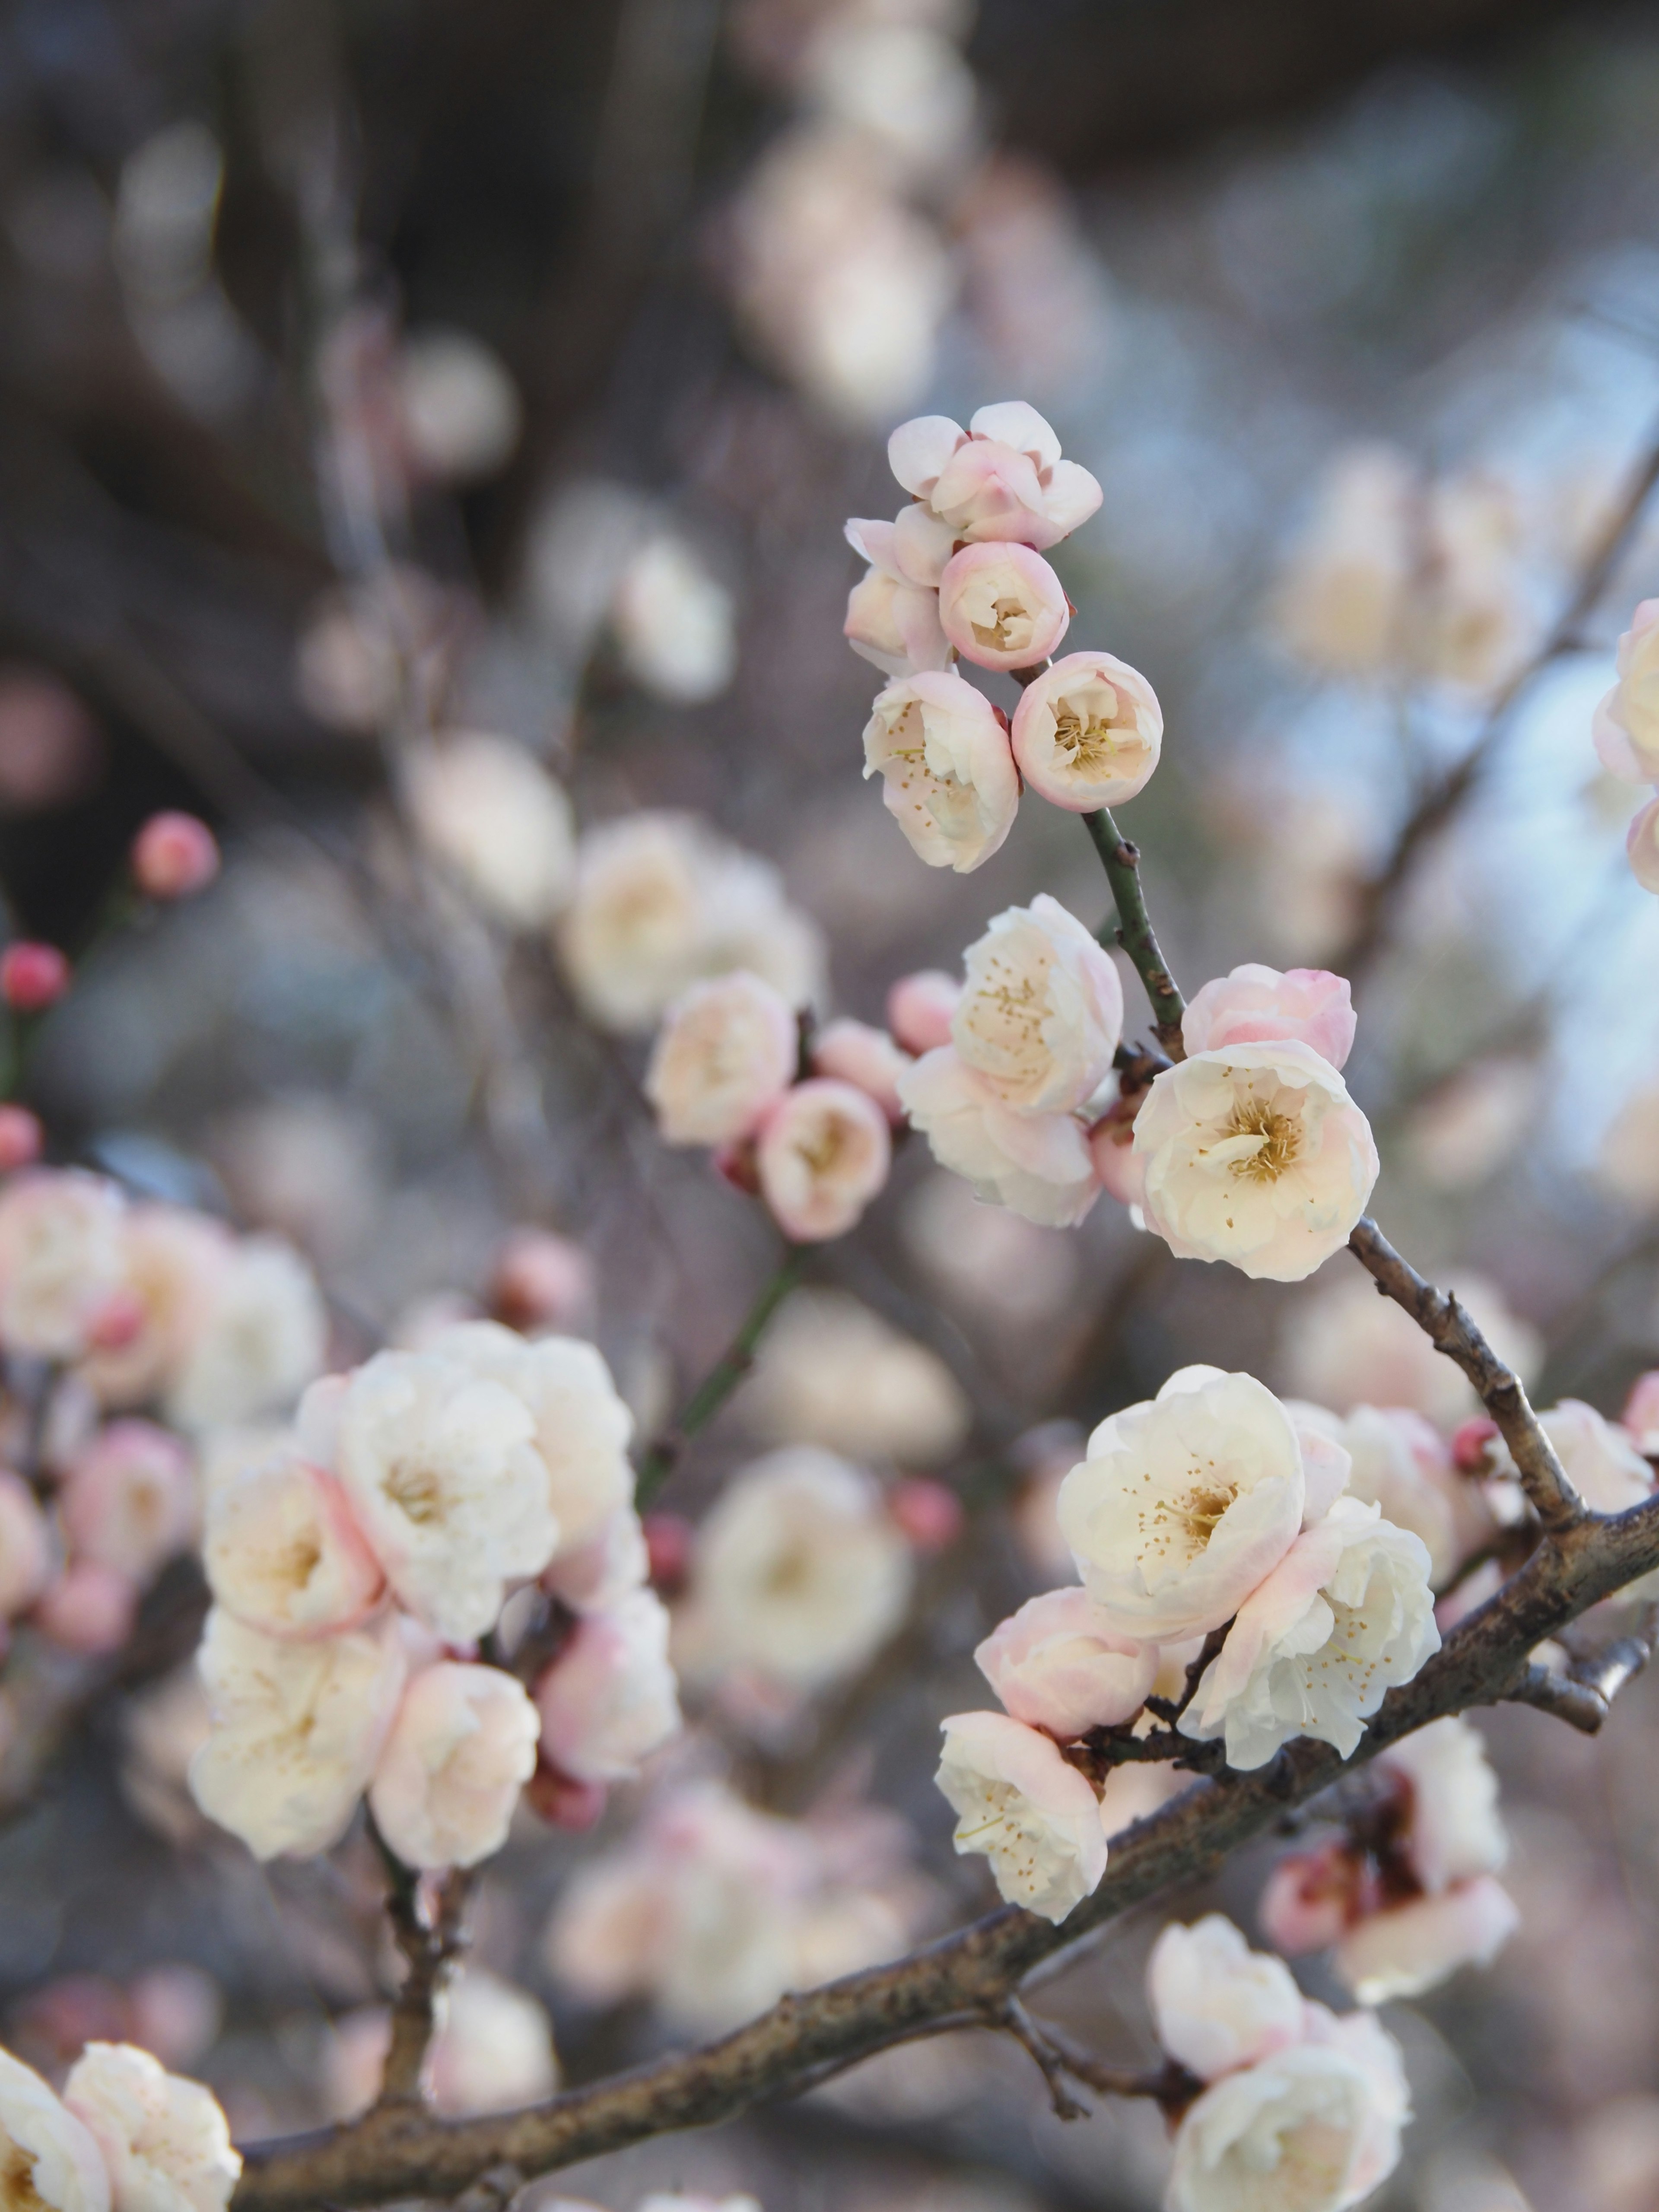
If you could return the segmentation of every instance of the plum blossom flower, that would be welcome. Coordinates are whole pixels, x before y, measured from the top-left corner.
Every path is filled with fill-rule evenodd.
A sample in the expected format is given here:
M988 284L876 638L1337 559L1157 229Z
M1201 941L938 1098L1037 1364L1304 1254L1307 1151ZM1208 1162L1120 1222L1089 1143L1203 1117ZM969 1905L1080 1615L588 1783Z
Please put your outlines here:
M953 1841L957 1853L987 1856L1000 1896L1058 1924L1097 1887L1106 1868L1107 1848L1099 1802L1089 1781L1065 1760L1051 1737L1000 1714L979 1711L944 1721L945 1747L936 1780L958 1818Z
M1540 1414L1539 1422L1557 1453L1568 1478L1587 1504L1598 1512L1616 1513L1644 1500L1654 1486L1653 1471L1626 1431L1608 1421L1585 1402L1570 1398Z
M1212 1913L1189 1926L1171 1923L1160 1933L1147 1965L1147 1990L1157 2040L1167 2053L1206 2084L1303 2040L1304 2001L1293 1978L1281 1959L1250 1949L1238 1929L1221 1913Z
M400 1601L438 1634L452 1643L470 1640L495 1625L508 1580L538 1575L553 1554L561 1530L549 1503L547 1470L535 1446L535 1420L519 1395L444 1352L382 1352L353 1373L336 1397L309 1395L300 1420L307 1455L334 1466L356 1515Z
M71 1462L60 1493L59 1509L65 1534L75 1555L117 1570L138 1583L147 1583L167 1560L187 1547L197 1527L195 1488L189 1455L176 1437L152 1423L128 1419L111 1424Z
M653 1592L641 1588L605 1611L592 1613L580 1621L557 1656L536 1683L533 1694L540 1717L542 1753L563 1773L584 1782L612 1783L633 1778L645 1759L678 1731L681 1724L675 1675L668 1660L669 1615Z
M851 519L846 525L847 539L871 566L849 593L843 632L854 651L891 678L905 677L924 670L944 670L951 650L939 621L938 582L952 545L947 531L941 544L915 543L917 531L907 520L911 512L925 534L930 519L917 508L900 517L898 524Z
M211 1731L190 1761L189 1786L199 1809L245 1842L258 1858L325 1851L343 1833L370 1777L398 1706L407 1672L404 1647L395 1622L307 1643L269 1638L216 1607L210 1614L197 1660L212 1719Z
M0 1193L0 1338L11 1351L52 1359L73 1359L89 1350L100 1317L123 1286L123 1204L118 1188L102 1178L76 1170L40 1170L18 1176Z
M1042 555L1018 543L968 544L951 557L939 579L939 617L947 639L965 659L981 666L998 670L1021 669L1042 661L1054 650L1070 623L1070 606L1059 578Z
M1206 1669L1179 1729L1199 1741L1224 1737L1227 1762L1243 1771L1262 1765L1288 1741L1304 1734L1332 1744L1345 1758L1351 1754L1389 1687L1412 1679L1440 1644L1428 1579L1428 1553L1419 1539L1382 1521L1376 1507L1340 1497L1323 1520L1300 1535L1277 1567L1242 1603L1221 1651Z
M888 1178L892 1142L886 1115L868 1093L847 1082L815 1077L793 1087L773 1106L759 1131L756 1164L763 1197L784 1235L795 1242L822 1242L842 1235L853 1227Z
M559 2069L546 2008L528 1991L483 1968L471 1965L448 1979L441 1994L428 2071L434 2106L445 2117L471 2117L517 2109L550 2096L558 2084Z
M52 1574L52 1547L44 1515L27 1482L10 1469L0 1468L0 1619L8 1620L27 1609L44 1591Z
M168 1419L192 1432L250 1422L287 1407L322 1370L327 1341L327 1316L315 1279L302 1258L281 1238L263 1236L241 1239L213 1282L210 1313L192 1341L166 1400Z
M935 1159L969 1182L980 1199L1007 1208L1044 1226L1070 1226L1081 1220L1096 1200L1099 1188L1085 1129L1071 1115L1019 1113L1010 1109L963 1060L953 1045L927 1051L902 1078L899 1094L912 1123L926 1138Z
M1401 1846L1419 1882L1434 1895L1474 1876L1498 1872L1506 1861L1509 1845L1499 1813L1499 1787L1479 1731L1465 1718L1449 1715L1390 1745L1376 1761L1378 1771L1405 1781L1409 1791L1408 1813Z
M665 1142L676 1145L724 1145L750 1134L787 1087L796 1070L799 1035L793 1011L780 994L756 975L742 970L691 986L667 1011L643 1084Z
M527 1341L496 1322L465 1321L434 1334L428 1348L515 1395L534 1422L532 1445L545 1471L547 1503L558 1528L559 1552L584 1546L598 1539L633 1497L634 1476L627 1455L634 1419L620 1396L605 1361L594 1346L576 1338L550 1335ZM527 1575L537 1570L527 1563L515 1571Z
M657 528L627 558L617 576L610 615L623 665L632 678L653 695L676 705L696 705L714 698L729 685L738 661L733 599L695 548L676 532Z
M510 929L526 931L548 925L561 911L571 892L575 866L574 830L569 803L562 789L525 747L514 740L481 732L447 732L436 746L412 755L406 771L406 799L416 833L429 856L450 871L482 909Z
M1616 664L1618 681L1597 705L1593 727L1594 743L1603 766L1616 777L1639 783L1659 783L1659 599L1648 599L1637 605L1630 628L1619 639Z
M71 1560L50 1584L34 1608L31 1622L42 1634L67 1650L88 1655L106 1654L118 1650L132 1633L141 1593L138 1583L120 1571L91 1560Z
M952 1020L964 987L959 980L941 970L924 970L900 978L890 988L886 1007L889 1026L897 1044L915 1057L951 1042Z
M1440 1893L1408 1899L1360 1918L1340 1937L1332 1963L1336 1977L1362 2005L1372 2006L1424 1994L1465 1965L1490 1965L1519 1924L1520 1911L1500 1882L1485 1875L1468 1879Z
M241 2171L242 2159L232 2146L226 2116L208 2088L167 2072L151 2053L131 2045L92 2042L70 2071L64 2091L65 2106L84 2124L96 2142L109 2172L112 2212L223 2212Z
M222 1223L180 1206L145 1203L128 1208L122 1224L123 1296L130 1307L130 1324L118 1344L98 1348L79 1365L79 1374L106 1407L122 1408L145 1403L166 1392L178 1376L197 1340L210 1325L218 1284L234 1255L236 1242Z
M1321 969L1296 969L1282 973L1259 963L1245 963L1205 984L1187 1005L1181 1027L1188 1054L1224 1050L1238 1044L1294 1041L1302 1042L1334 1068L1342 1068L1352 1049L1357 1026L1347 980Z
M1362 1213L1380 1168L1367 1119L1352 1103L1339 1073L1304 1043L1291 1042L1241 1045L1194 1055L1155 1078L1135 1122L1135 1151L1145 1159L1146 1218L1178 1257L1229 1261L1255 1279L1301 1280L1345 1243Z
M1006 727L985 696L953 672L925 670L892 682L876 696L864 733L865 777L879 774L884 781L884 802L914 850L929 865L969 873L984 863L1006 842L1018 811L1019 786Z
M1027 686L1014 715L1011 738L1016 761L1025 781L1041 797L1069 811L1088 812L1127 802L1145 788L1158 763L1163 732L1162 709L1149 682L1136 671L1109 653L1088 650L1066 654Z
M275 1638L313 1638L356 1627L371 1613L384 1592L386 1577L336 1479L289 1447L252 1464L209 1492L203 1561L216 1601L246 1625Z
M813 1074L854 1084L874 1099L895 1127L903 1121L903 1109L898 1096L898 1079L912 1063L912 1054L902 1048L886 1031L852 1018L843 1018L831 1021L817 1032L811 1045L811 1061Z
M1386 1520L1419 1536L1430 1553L1431 1582L1439 1588L1492 1531L1493 1522L1480 1486L1460 1475L1440 1435L1424 1417L1407 1409L1359 1406L1336 1431L1352 1462L1346 1490L1363 1502L1377 1503Z
M43 2205L51 2212L111 2212L111 2182L98 2143L82 2119L65 2107L42 2078L7 2051L0 2051L0 2166L9 2201L30 2212Z
M1065 1588L1030 1599L976 1647L974 1660L1011 1717L1068 1743L1097 1725L1116 1726L1136 1717L1152 1688L1159 1665L1157 1647L1122 1634L1109 1625L1081 1588Z
M540 1717L521 1683L498 1668L442 1660L418 1672L410 1684L374 1769L368 1796L374 1820L390 1848L410 1867L471 1866L497 1851L504 1842L520 1789L534 1771Z
M962 1447L971 1425L971 1412L962 1389L940 1358L844 1291L810 1289L796 1291L764 1337L742 1401L745 1422L764 1442L817 1444L858 1461L884 1458L910 1468L946 1462Z
M1132 1406L1101 1423L1090 1437L1085 1459L1066 1475L1059 1491L1057 1517L1087 1592L1112 1626L1127 1634L1164 1642L1206 1632L1229 1620L1291 1550L1301 1528L1306 1492L1303 1458L1295 1430L1279 1400L1253 1376L1194 1366L1170 1376L1155 1400Z
M652 1579L652 1554L643 1523L633 1507L625 1504L609 1516L596 1532L574 1547L562 1547L540 1578L540 1587L579 1615L608 1611Z
M1029 908L1012 908L999 915L964 955L966 983L951 1024L957 1054L992 1095L1016 1112L1031 1115L1067 1112L1081 1107L1106 1081L1121 1033L1124 998L1115 964L1085 927L1048 894L1038 894Z
M765 1455L731 1480L698 1530L690 1594L701 1660L717 1667L742 1666L803 1692L816 1690L856 1670L899 1626L910 1594L914 1569L908 1546L886 1514L878 1486L864 1471L821 1449L800 1444Z
M1042 549L1059 542L1097 511L1103 495L1097 481L1078 464L1062 459L1060 441L1043 417L1025 402L992 403L975 412L966 434L948 416L921 416L901 424L890 436L887 453L894 475L957 539L1015 541Z

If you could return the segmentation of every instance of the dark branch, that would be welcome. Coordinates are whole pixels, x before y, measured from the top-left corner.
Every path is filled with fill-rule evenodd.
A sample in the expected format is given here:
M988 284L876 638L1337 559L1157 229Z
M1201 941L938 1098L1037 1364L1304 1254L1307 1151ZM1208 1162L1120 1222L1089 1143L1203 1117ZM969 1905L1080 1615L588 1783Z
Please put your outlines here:
M674 1426L649 1448L641 1462L636 1483L636 1504L643 1510L660 1491L688 1443L716 1415L751 1367L761 1337L776 1311L799 1282L807 1255L804 1247L792 1245L755 1300L727 1348L692 1394Z
M1130 958L1140 977L1152 1007L1154 1030L1165 1052L1176 1060L1185 1056L1181 1027L1185 1002L1164 958L1150 920L1139 872L1139 854L1137 846L1122 837L1109 811L1103 809L1082 817L1105 869L1117 912L1116 940Z

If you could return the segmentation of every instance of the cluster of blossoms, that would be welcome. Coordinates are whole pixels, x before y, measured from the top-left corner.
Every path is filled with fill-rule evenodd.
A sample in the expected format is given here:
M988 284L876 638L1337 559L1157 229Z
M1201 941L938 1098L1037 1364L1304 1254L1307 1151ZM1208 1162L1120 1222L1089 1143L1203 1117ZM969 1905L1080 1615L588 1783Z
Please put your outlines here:
M149 2052L131 2045L92 2042L70 2070L61 2099L36 2072L0 2051L0 2165L8 2203L58 2212L223 2212L242 2168L223 2113L209 2089L166 2070Z
M1594 744L1602 764L1613 776L1640 785L1659 786L1659 599L1649 599L1638 604L1629 629L1619 639L1616 682L1598 705L1593 726ZM1626 843L1628 862L1636 879L1646 890L1659 895L1659 795L1643 805L1630 823Z
M751 2017L790 1989L805 1989L901 1954L913 1936L928 1894L909 1866L903 1823L868 1806L799 1822L756 1811L720 1783L704 1779L665 1789L627 1843L574 1875L547 1928L546 1954L555 1976L590 2002L610 2005L634 1994L651 1996L671 2021L697 2033L720 2033Z
M343 1836L365 1793L380 1837L407 1866L471 1866L501 1848L523 1787L551 1818L581 1826L596 1817L609 1784L626 1778L680 1726L665 1610L647 1585L647 1560L627 1452L632 1422L596 1349L574 1338L526 1339L495 1322L465 1322L433 1331L419 1351L387 1351L307 1390L292 1433L259 1456L221 1471L207 1498L204 1559L214 1600L198 1659L212 1724L189 1770L199 1807L263 1857L323 1852ZM533 1583L562 1633L556 1653L526 1686L508 1665L479 1658L525 1638L538 1601L502 1620L509 1598Z
M956 1848L988 1856L1001 1893L1060 1922L1096 1887L1107 1863L1106 1829L1086 1743L1094 1730L1139 1726L1163 1656L1195 1662L1208 1635L1226 1632L1175 1717L1179 1734L1198 1743L1219 1740L1234 1769L1259 1768L1295 1736L1316 1736L1349 1755L1390 1687L1411 1679L1439 1645L1425 1545L1346 1490L1351 1461L1340 1444L1297 1425L1288 1409L1252 1376L1194 1366L1172 1375L1158 1397L1102 1422L1059 1490L1058 1518L1083 1585L1032 1599L980 1646L975 1658L1006 1711L947 1719L939 1786L959 1815Z
M1166 2200L1170 2212L1234 2212L1241 2205L1296 2207L1297 2212L1344 2212L1370 2195L1395 2168L1411 2104L1400 2048L1369 2012L1341 2016L1303 1996L1280 1959L1249 1950L1236 1926L1215 1913L1190 1926L1170 1924L1161 1935L1148 1961L1147 1988L1155 2033L1181 2079L1169 2100L1175 2126L1173 2166Z

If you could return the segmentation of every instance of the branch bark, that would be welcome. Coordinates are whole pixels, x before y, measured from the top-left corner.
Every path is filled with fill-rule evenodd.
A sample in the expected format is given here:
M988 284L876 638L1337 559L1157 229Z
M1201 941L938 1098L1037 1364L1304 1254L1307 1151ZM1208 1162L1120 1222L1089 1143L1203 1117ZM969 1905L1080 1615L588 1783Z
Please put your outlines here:
M1139 874L1139 848L1121 836L1109 811L1102 809L1082 817L1104 866L1118 915L1116 939L1136 968L1152 1004L1155 1032L1165 1051L1176 1060L1184 1056L1181 1024L1185 1002L1163 955L1152 924Z

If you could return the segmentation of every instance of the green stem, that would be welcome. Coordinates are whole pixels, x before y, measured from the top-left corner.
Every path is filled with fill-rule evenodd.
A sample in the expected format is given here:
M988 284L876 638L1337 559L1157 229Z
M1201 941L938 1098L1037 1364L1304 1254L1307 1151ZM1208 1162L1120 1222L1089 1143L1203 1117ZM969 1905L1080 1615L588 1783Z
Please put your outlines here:
M1176 1060L1184 1056L1181 1024L1186 1004L1161 951L1149 916L1139 874L1139 848L1121 836L1109 810L1102 809L1082 817L1104 866L1117 911L1116 941L1130 957L1146 988L1152 1009L1155 1031L1165 1051Z
M775 1312L799 1282L807 1255L805 1247L790 1246L776 1269L758 1294L726 1350L695 1389L675 1424L650 1447L641 1464L636 1484L636 1504L642 1509L650 1504L669 1476L687 1443L714 1419L751 1366L759 1340Z

